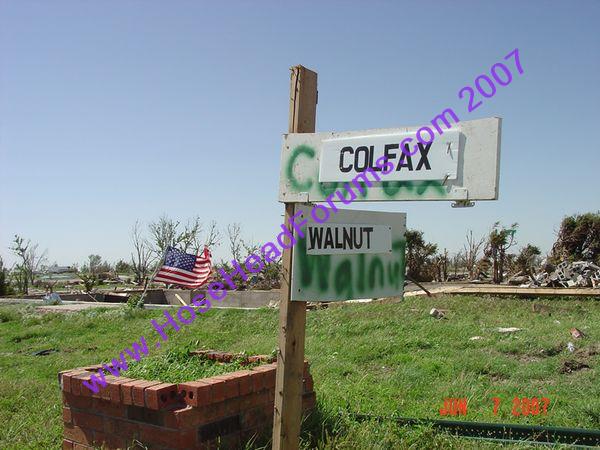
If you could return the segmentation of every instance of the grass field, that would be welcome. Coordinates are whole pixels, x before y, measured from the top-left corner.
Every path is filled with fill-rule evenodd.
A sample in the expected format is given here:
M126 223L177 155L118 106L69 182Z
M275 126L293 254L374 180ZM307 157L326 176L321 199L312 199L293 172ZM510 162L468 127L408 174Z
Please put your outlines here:
M468 414L463 420L539 424L600 429L600 380L598 376L600 357L600 300L534 300L549 309L541 313L532 311L532 301L489 297L413 297L397 304L355 304L307 312L306 355L310 362L318 398L318 412L304 427L303 442L304 448L499 448L499 444L455 438L424 428L414 429L402 428L389 421L356 422L354 413L389 416L440 418L438 411L446 397L468 397ZM62 429L61 403L57 380L57 371L108 361L142 335L146 337L152 356L188 348L206 348L253 354L270 354L276 346L278 315L276 310L212 310L178 332L158 351L153 344L158 338L148 319L162 316L159 310L96 309L70 314L38 314L30 307L0 307L0 448L60 448ZM511 400L515 397L546 397L550 399L547 415L513 417ZM427 314L433 306L447 311L447 319L434 319ZM573 339L568 331L575 326L586 334L583 339ZM497 327L520 327L522 331L504 334L498 332ZM46 356L33 356L34 352L50 348L58 350ZM498 414L494 416L492 396L501 399ZM569 340L577 349L572 353L566 349ZM578 365L590 367L562 373ZM474 336L483 336L478 340L469 340Z

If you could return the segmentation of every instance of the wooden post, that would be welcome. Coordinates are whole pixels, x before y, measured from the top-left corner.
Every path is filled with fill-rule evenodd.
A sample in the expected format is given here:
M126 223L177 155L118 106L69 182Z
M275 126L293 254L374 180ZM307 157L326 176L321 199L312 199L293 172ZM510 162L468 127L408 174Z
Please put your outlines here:
M293 248L283 251L280 312L279 337L278 341L279 349L277 362L273 435L273 450L298 450L302 415L302 402L306 309L306 301L291 301L291 280ZM290 93L289 133L315 133L317 94L317 74L301 66L296 66L292 69ZM295 208L295 203L285 203L285 226L291 230L290 222Z

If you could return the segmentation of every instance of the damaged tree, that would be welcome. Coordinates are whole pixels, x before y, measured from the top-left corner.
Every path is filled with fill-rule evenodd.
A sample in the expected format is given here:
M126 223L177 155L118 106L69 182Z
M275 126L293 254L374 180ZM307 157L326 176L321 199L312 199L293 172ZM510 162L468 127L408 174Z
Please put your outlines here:
M412 230L407 230L405 234L406 244L406 265L408 278L418 281L429 281L434 278L435 269L433 260L437 250L437 245L432 243L427 243L424 239L422 231Z
M552 262L555 264L566 261L570 262L577 261L585 261L592 262L600 266L600 212L594 213L578 214L571 216L567 216L562 220L557 239L552 248Z
M539 257L541 253L540 249L536 246L529 244L527 246L523 247L517 256L515 260L515 264L518 274L522 275L533 276L535 269L538 264Z
M467 243L464 247L464 255L466 268L468 272L469 276L469 281L473 279L477 276L476 271L476 267L480 251L486 238L482 237L477 240L474 238L472 230L469 230L466 235L466 239Z
M501 283L504 278L504 270L507 258L507 250L511 247L516 244L515 237L517 223L512 224L509 228L502 227L498 221L493 226L488 238L484 254L486 258L490 258L492 261L492 273L493 282L497 284Z
M38 248L38 244L32 244L30 240L25 241L25 239L17 235L15 235L11 249L16 256L20 259L20 263L16 265L14 270L15 274L15 278L20 291L27 294L29 286L33 285L35 274L45 262L47 251L39 252Z
M131 255L131 265L134 275L134 282L138 285L144 285L147 283L150 272L150 266L152 262L152 251L147 241L143 238L139 221L136 221L132 229L131 238L132 236L133 252Z

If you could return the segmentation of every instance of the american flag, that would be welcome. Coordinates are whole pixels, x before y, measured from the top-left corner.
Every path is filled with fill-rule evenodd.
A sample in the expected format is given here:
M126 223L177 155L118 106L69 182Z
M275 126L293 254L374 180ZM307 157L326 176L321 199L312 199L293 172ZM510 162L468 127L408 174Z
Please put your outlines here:
M198 255L188 254L168 246L163 265L154 277L153 281L177 285L190 288L198 288L207 282L211 275L212 271L211 255L209 249L205 248L202 255Z

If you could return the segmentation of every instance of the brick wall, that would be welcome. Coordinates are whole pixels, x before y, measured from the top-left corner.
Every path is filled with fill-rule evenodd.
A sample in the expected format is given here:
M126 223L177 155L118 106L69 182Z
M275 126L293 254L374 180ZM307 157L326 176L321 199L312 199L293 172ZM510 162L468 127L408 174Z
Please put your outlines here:
M272 426L274 402L276 365L267 356L252 356L247 358L248 362L262 361L261 365L250 369L179 384L140 380L106 375L107 386L95 394L81 383L101 366L92 366L61 372L59 378L63 399L64 438L63 449L90 449L96 447L111 449L125 449L136 441L151 449L237 449L251 439L270 435ZM303 406L304 413L314 408L316 399L308 364L305 360ZM223 362L231 361L236 355L222 352L199 351L194 353Z

